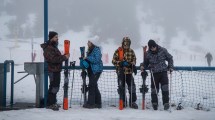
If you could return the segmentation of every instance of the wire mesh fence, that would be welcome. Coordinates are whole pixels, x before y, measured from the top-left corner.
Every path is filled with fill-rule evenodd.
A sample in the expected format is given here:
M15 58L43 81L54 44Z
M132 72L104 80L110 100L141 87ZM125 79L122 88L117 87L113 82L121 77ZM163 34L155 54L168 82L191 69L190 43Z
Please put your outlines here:
M195 71L181 70L175 70L172 74L172 78L170 79L170 73L168 73L169 80L173 80L171 82L171 93L171 100L170 102L172 106L178 106L179 104L185 107L191 107L196 108L200 105L206 108L215 108L215 71L213 70L207 71L209 70L199 70ZM118 89L117 76L116 72L112 69L113 70L104 70L101 75L98 82L98 86L101 93L102 101L102 106L105 107L110 106L114 106L118 107L119 96L117 90ZM82 85L81 70L79 69L71 69L69 77L69 94L70 104L75 105L83 105L83 96L81 90ZM136 86L137 102L136 102L140 107L142 99L142 94L138 88L141 88L142 82L141 71L138 70L137 75L133 75ZM149 75L146 80L146 85L148 85L149 90L146 94L146 107L149 108L151 107L151 92L150 88L151 82L151 76L149 71L147 71ZM63 89L64 75L62 71L61 76L61 86L57 96L59 105L61 104L63 99ZM159 90L158 97L159 101L159 105L162 105L162 97L161 90ZM129 97L128 89L127 91L126 96ZM88 77L87 79L87 85L88 83Z

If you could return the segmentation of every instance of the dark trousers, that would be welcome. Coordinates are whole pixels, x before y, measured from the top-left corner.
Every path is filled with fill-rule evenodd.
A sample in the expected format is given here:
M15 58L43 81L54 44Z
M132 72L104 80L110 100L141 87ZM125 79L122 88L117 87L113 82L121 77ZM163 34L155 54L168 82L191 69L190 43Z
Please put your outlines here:
M211 67L211 60L208 59L207 62L209 67Z
M164 72L154 73L153 72L154 80L153 82L153 78L151 74L151 100L152 98L151 102L154 104L158 104L158 100L156 92L156 90L157 88L157 92L159 92L159 84L161 84L162 96L163 104L168 103L169 103L169 93L168 82L168 78L167 73L165 70ZM155 86L154 84L155 81ZM156 85L156 89L155 88Z
M91 72L89 74L88 72L89 79L89 83L88 87L89 87L88 99L87 104L93 105L98 104L96 105L100 105L102 104L101 100L101 96L100 92L98 88L98 83L97 83L101 74L102 73L98 73L94 74Z
M50 82L49 87L48 93L47 106L54 104L57 102L56 95L59 90L60 83L60 79L61 75L60 72L49 72L48 74Z
M129 104L132 102L136 102L137 98L136 93L136 87L134 82L134 78L133 78L132 74L126 74L125 76L124 72L122 75L118 74L118 83L119 87L122 87L120 88L119 88L121 92L118 93L121 94L122 94L123 99L124 103L128 102L126 101L125 92L125 81L128 87L129 95Z

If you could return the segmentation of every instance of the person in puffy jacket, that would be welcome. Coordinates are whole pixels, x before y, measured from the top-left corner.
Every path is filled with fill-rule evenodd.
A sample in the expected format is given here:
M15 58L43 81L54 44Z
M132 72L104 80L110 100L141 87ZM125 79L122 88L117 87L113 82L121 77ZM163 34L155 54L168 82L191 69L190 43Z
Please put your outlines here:
M162 96L163 103L165 111L166 110L168 110L170 105L169 104L169 83L167 71L168 71L172 72L173 70L174 65L173 64L173 57L167 50L167 49L160 46L153 40L149 40L148 42L148 46L149 48L146 54L146 57L144 63L141 63L140 68L143 72L145 68L146 69L149 69L151 73L151 99L152 105L154 110L157 110L158 106L158 95L157 97L159 90L159 84L161 84ZM164 62L168 61L168 65Z
M101 74L103 70L103 66L102 57L101 51L99 47L95 45L95 41L93 38L92 40L88 40L88 44L87 42L88 47L87 56L80 61L81 66L87 69L87 74L89 78L88 92L88 98L87 103L82 106L85 108L90 108L88 109L97 108L102 108L102 104L100 90L99 92L98 85L98 81Z

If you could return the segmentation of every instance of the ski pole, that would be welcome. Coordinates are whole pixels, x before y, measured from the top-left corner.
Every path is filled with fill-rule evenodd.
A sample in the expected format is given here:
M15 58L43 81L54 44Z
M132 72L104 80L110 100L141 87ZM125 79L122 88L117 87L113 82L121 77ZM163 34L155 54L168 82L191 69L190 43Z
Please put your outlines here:
M124 71L125 80L124 78L124 85L125 83L124 88L125 88L124 92L124 96L125 98L124 97L125 101L125 106L127 106L127 101L126 88L126 82L127 78L126 80L126 75Z
M130 94L131 98L130 105L132 108L132 103L133 99L132 97L133 95L132 94L133 90L132 92L133 86L133 78L131 78L131 93Z
M158 97L158 92L155 82L153 73L151 69L150 70L152 77L153 82L155 89L157 97Z
M171 96L172 84L172 72L170 70L170 81L169 79L170 83L169 89L170 87L169 93L169 98L170 96L169 100L170 98L169 102L170 108L170 112L172 112L171 107Z
M132 96L133 90L132 92L133 88L133 82L134 78L132 77L133 71L133 66L132 64L132 68L131 81L131 90L130 97L131 95L130 107L132 107L132 106L133 97L132 99L133 94Z
M75 68L74 70L76 61L70 62L71 66L72 64L73 70L73 74L72 78L73 76L72 81L71 92L70 103L70 107L71 109L72 98L73 88L74 78L74 74Z
M80 104L81 107L82 104L82 94L84 93L81 92Z

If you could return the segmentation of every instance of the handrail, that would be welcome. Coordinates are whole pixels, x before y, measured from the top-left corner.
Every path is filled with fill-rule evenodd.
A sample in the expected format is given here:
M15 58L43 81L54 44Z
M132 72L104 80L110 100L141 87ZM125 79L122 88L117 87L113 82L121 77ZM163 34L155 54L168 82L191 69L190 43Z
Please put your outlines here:
M215 67L208 67L194 66L188 66L190 67L184 66L176 66L175 65L174 70L185 70L190 71L205 70L215 70ZM114 66L103 66L103 69L106 70L114 70L117 68ZM81 67L79 66L71 67L73 66L68 66L68 69L81 69ZM140 70L140 68L138 65L137 70ZM62 69L65 69L65 66L63 66Z

